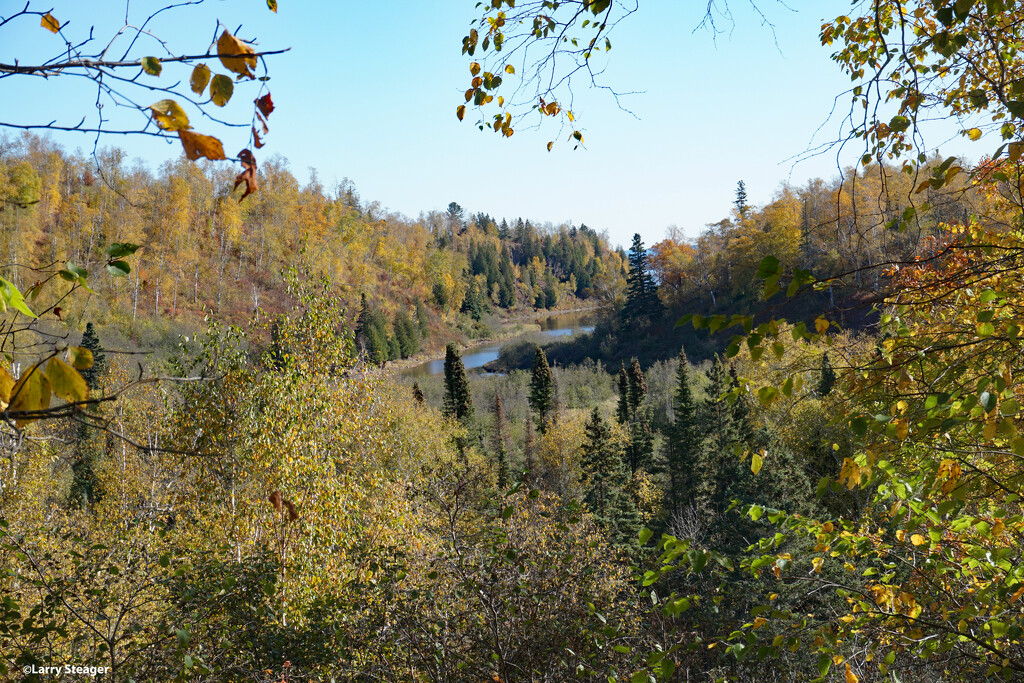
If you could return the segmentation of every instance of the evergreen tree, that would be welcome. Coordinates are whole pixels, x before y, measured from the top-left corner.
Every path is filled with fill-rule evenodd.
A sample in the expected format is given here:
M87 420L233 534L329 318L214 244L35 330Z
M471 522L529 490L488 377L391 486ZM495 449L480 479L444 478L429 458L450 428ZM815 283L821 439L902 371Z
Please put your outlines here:
M827 351L822 355L822 362L820 371L819 380L816 390L818 396L823 398L829 395L832 391L836 382L836 374L831 364Z
M734 203L738 215L741 219L745 218L749 210L749 206L747 203L747 194L744 180L740 180L737 184Z
M474 413L466 371L458 349L454 343L449 343L446 348L446 356L444 366L444 392L442 412L445 416L453 417L462 422L466 422L472 419Z
M418 328L419 336L420 340L425 339L429 336L429 329L426 310L423 302L418 300L416 303L415 313L415 317Z
M550 419L553 415L554 401L554 381L552 372L542 348L536 347L530 386L529 404L536 414L537 427L542 434L546 432Z
M415 401L417 405L424 405L425 401L424 395L421 389L418 384L418 382L414 382L412 389L412 394Z
M360 314L357 319L356 332L356 342L358 347L362 349L368 361L375 364L382 364L392 357L393 348L387 332L387 324L383 315L370 305L364 292L361 296ZM399 357L400 353L393 356L395 358Z
M690 385L689 366L685 351L681 349L676 376L676 388L673 398L673 420L666 430L663 457L669 485L668 497L671 510L677 510L690 501L700 504L706 493L700 482L701 475L706 469L701 457L703 452L701 436L697 418L697 408Z
M80 371L81 376L85 379L90 389L94 390L99 388L99 378L106 366L105 357L98 336L95 331L93 323L89 322L86 327L81 339L80 346L90 351L93 358L93 363L91 367L84 370Z
M619 413L625 407L626 424L629 438L626 448L626 461L632 474L640 470L650 471L652 465L654 438L650 423L650 412L644 404L648 389L644 375L637 359L634 358L628 370L620 374L620 392ZM626 376L626 384L622 383L622 376Z
M639 234L635 234L631 248L628 255L629 271L627 278L627 298L623 311L623 317L626 322L637 322L645 320L653 320L659 318L662 312L662 306L657 294L657 287L650 271L648 255Z
M496 390L492 410L494 417L494 431L493 438L498 470L497 477L498 487L503 490L509 487L508 458L506 448L506 435L507 429L501 397Z
M419 351L419 345L420 341L418 328L412 321L404 310L399 309L395 315L393 326L399 346L401 358L407 358L413 355Z
M595 407L585 428L586 439L582 447L581 466L585 483L584 499L598 523L610 530L614 542L619 545L627 545L632 543L639 525L639 515L634 501L626 490L627 478L621 453L612 441L610 427L600 416L599 410Z
M624 425L628 423L630 414L629 391L629 382L626 370L623 364L618 374L618 399L616 416L619 423Z

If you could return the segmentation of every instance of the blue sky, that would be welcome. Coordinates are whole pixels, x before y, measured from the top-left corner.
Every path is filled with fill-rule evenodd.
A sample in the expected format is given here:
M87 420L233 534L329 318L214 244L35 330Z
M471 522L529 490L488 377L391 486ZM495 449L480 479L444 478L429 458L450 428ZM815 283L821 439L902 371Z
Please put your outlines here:
M619 90L638 92L622 100L633 114L620 110L608 94L577 87L574 108L585 131L585 150L564 143L545 151L553 131L519 129L510 140L476 129L469 114L461 124L454 115L468 81L468 59L461 54L461 39L474 15L474 0L378 0L374 2L281 0L276 16L259 0L210 0L178 11L153 27L173 45L190 52L204 51L219 20L245 37L259 37L263 49L290 47L290 53L272 58L269 87L277 107L270 121L271 133L257 158L280 153L303 182L314 168L327 188L346 177L354 182L363 198L413 218L422 211L443 210L451 201L494 216L582 224L608 231L614 242L627 245L632 234L639 231L649 245L662 238L667 226L676 225L692 236L729 213L737 180L744 179L752 204L766 203L783 181L801 184L813 177L831 178L860 155L853 145L838 163L834 151L794 165L792 158L817 143L837 139L848 99L838 101L836 117L828 121L836 96L850 86L817 38L821 20L849 10L847 1L794 2L795 12L770 0L761 3L776 31L762 25L745 0L734 0L735 27L718 37L697 29L705 3L641 0L639 11L615 30L605 82ZM0 80L4 103L0 121L60 120L71 123L93 115L94 91L59 79ZM110 36L123 22L123 3L57 3L53 14L80 31L95 23L97 35ZM30 20L19 25L0 43L0 60L30 62L31 57L60 43ZM178 146L140 138L112 137L105 140L154 165L178 154ZM230 155L244 144L245 136L193 118L195 129L221 136ZM223 115L246 121L253 94L239 88ZM92 138L71 134L54 137L64 145L92 150ZM130 19L143 18L156 3L132 2ZM189 68L168 66L159 79L187 78ZM0 15L20 3L0 0Z

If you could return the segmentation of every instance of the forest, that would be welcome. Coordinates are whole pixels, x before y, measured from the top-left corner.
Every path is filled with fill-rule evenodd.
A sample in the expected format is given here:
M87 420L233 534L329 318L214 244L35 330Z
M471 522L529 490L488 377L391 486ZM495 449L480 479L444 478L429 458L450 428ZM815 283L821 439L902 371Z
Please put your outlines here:
M0 135L0 674L5 680L522 682L827 681L1014 681L1024 676L1024 390L1021 352L1024 311L1024 145L1017 121L1024 118L1021 8L1017 3L877 0L822 26L821 40L850 77L884 87L900 113L881 116L874 89L854 86L855 105L870 114L850 132L868 151L834 178L782 185L763 206L749 203L747 180L725 178L735 203L696 236L671 227L661 242L618 245L600 228L470 211L456 202L410 219L361 196L350 180L326 189L314 171L302 185L284 157L239 156L242 173L194 150L173 106L148 107L160 131L182 133L183 156L154 168L114 146L73 153L43 134L23 130ZM554 28L592 34L584 60L604 36L617 2L522 3L494 0L462 43L474 78L465 102L487 108L508 71L501 44L544 45ZM964 138L1000 137L1000 146L973 163L916 149L913 121L927 113L993 116ZM595 315L592 332L552 340L519 332L553 310ZM508 341L485 371L467 369L463 356L483 339ZM218 57L243 82L253 50L235 40ZM492 131L508 138L519 120L502 100ZM548 92L540 92L540 116L573 118ZM443 357L443 374L413 377L413 364ZM53 14L32 11L46 32L62 30ZM148 56L130 67L160 73ZM255 99L264 127L272 106Z

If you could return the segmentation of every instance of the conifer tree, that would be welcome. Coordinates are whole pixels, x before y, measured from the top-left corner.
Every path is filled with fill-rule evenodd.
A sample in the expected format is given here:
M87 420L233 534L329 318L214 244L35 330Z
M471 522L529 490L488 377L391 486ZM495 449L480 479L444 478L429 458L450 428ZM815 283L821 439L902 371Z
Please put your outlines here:
M529 403L536 415L537 427L542 434L546 433L549 422L553 415L555 396L553 375L545 354L542 348L538 346L535 352L530 388Z
M629 272L627 278L627 298L623 311L623 317L626 322L639 322L645 320L653 320L659 318L662 312L662 306L657 294L657 288L650 270L649 261L646 249L639 234L635 234L628 257L629 265Z
M650 424L650 412L644 404L648 389L644 375L637 359L634 358L628 370L620 374L620 390L619 413L625 405L625 415L629 438L626 448L626 461L632 474L640 470L649 471L652 465L654 436ZM626 379L625 386L622 381L624 375Z
M628 401L630 412L635 413L639 408L645 399L648 392L648 388L644 374L637 358L633 358L630 366L627 372L628 378Z
M586 439L582 447L581 466L585 481L584 499L598 523L611 530L614 543L621 545L630 543L639 525L639 515L634 501L626 490L627 478L621 453L612 441L610 427L600 416L599 410L595 407L585 427Z
M831 364L827 351L822 355L822 362L820 371L819 380L816 390L817 395L822 398L828 396L832 391L836 382L836 374Z
M498 470L497 477L497 484L500 489L506 489L509 485L508 458L506 448L506 435L507 429L501 397L496 390L492 410L494 417L494 429L493 438Z
M688 502L700 504L706 493L701 485L701 473L705 471L705 465L702 461L702 441L697 418L697 408L690 385L689 366L685 351L681 349L676 376L676 388L673 398L673 420L666 430L663 458L669 485L668 497L670 508L676 510Z
M105 368L105 354L102 353L102 348L98 336L95 331L93 323L89 322L86 327L81 339L80 346L87 349L92 353L93 363L91 367L84 370L80 371L81 376L85 379L90 389L98 389L98 379Z
M425 398L423 393L417 382L414 382L412 389L412 394L415 401L417 405L424 405L425 401Z
M446 356L444 366L444 392L442 412L445 416L453 417L462 422L466 422L472 419L474 413L467 376L462 359L457 347L454 343L449 343L446 348Z
M628 423L630 413L629 400L629 383L626 370L623 364L618 374L618 399L616 417L619 423L624 425Z

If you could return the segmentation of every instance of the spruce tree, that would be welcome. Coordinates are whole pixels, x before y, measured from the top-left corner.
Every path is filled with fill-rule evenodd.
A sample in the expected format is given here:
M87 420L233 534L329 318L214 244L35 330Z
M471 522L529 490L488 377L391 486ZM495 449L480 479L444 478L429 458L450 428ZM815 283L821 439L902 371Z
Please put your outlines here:
M822 362L820 371L819 380L816 390L817 395L823 398L829 395L832 391L836 382L836 374L831 364L827 351L822 355Z
M623 311L623 317L626 322L638 322L654 320L660 317L662 312L662 306L657 294L657 287L650 271L648 255L639 234L635 234L628 258L629 266L629 272L627 278L627 298Z
M613 542L619 545L627 545L632 543L639 525L639 515L634 501L626 489L627 477L621 453L612 440L610 427L600 416L599 410L595 407L585 427L586 439L582 447L581 466L585 482L584 499L598 523L610 530Z
M554 381L552 372L542 348L538 346L535 352L530 388L529 403L536 415L537 427L542 434L546 433L549 421L553 414L554 402Z
M444 364L444 393L442 411L445 416L453 417L462 422L472 419L474 413L467 376L462 359L457 347L454 343L449 343L446 348L446 356Z
M623 391L620 373L620 412L624 395L626 409L625 413L629 439L626 449L626 461L632 474L639 470L649 471L652 465L654 436L650 423L650 412L644 404L648 389L644 375L637 359L635 357L625 374L627 382Z
M506 448L506 435L507 429L501 397L496 390L493 405L494 422L493 443L497 464L497 482L499 489L505 490L509 485L508 458Z
M85 379L90 389L94 390L98 388L98 380L100 376L105 368L105 354L102 353L102 348L98 336L95 331L93 323L89 322L86 327L81 339L80 346L90 351L93 359L93 363L91 367L84 370L80 371L81 376Z
M744 219L749 211L749 206L747 202L747 193L745 183L742 179L737 184L734 204L736 207L737 215L742 219Z
M616 417L619 423L624 425L628 423L630 413L629 400L629 383L626 370L623 364L618 374L618 399Z
M702 461L702 441L697 416L697 408L690 385L689 366L685 351L681 350L679 356L679 366L676 373L676 387L673 399L673 420L666 430L664 446L663 459L669 485L668 495L670 508L675 511L690 501L699 504L706 494L700 480L705 467Z

